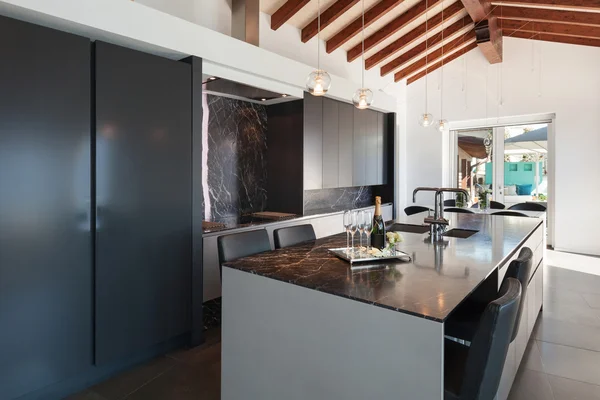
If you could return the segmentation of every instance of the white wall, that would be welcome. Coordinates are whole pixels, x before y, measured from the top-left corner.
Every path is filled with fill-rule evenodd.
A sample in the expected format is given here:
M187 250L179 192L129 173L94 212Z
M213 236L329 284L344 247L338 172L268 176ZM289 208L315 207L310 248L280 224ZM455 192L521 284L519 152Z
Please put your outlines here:
M232 0L133 0L133 1L186 20L227 35L231 35L231 24L232 4Z
M444 117L452 122L488 118L491 122L498 117L548 113L556 113L555 190L555 237L554 244L556 249L581 253L600 255L600 241L595 231L600 224L600 208L595 203L600 197L600 101L600 48L504 38L504 63L490 66L479 51L473 51L444 67ZM424 108L425 78L408 86L407 103L407 148L406 167L408 171L406 201L415 186L442 184L445 171L443 156L444 139L448 136L434 129L424 129L418 125L417 118ZM440 117L440 75L437 71L429 75L429 111L436 117ZM499 106L500 86L503 102ZM426 197L417 200L426 203Z

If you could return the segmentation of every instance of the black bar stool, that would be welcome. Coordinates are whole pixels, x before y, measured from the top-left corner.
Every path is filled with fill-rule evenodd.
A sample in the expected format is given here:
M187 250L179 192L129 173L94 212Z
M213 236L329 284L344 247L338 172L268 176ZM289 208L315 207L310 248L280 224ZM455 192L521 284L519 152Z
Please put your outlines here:
M220 236L217 239L220 271L222 276L222 264L240 258L272 250L267 231L264 229L250 231L244 232Z
M467 341L472 342L476 329L487 304L480 302L471 300L467 300L455 310L445 323L445 335ZM530 248L525 247L521 249L518 257L509 264L507 271L504 277L503 286L510 278L517 279L520 283L522 288L521 292L524 299L527 292L529 279L531 274L533 258L533 253ZM523 301L518 309L517 321L511 339L512 343L518 332L519 323L523 309L524 303Z
M292 246L304 242L317 239L312 224L305 224L277 229L273 232L275 248L278 249Z
M448 208L445 208L444 211L445 212L461 213L470 214L475 214L475 212L467 208L461 208L452 207Z
M490 202L490 209L500 209L502 210L506 208L507 207L503 204L499 202L492 200ZM472 205L471 208L479 208L479 203L476 203Z
M547 207L541 204L537 203L519 203L509 207L509 210L534 211L546 211Z
M529 216L523 213L517 211L507 210L503 210L505 211L495 212L494 211L493 215L500 216L506 216L525 217L529 217Z
M495 398L499 385L510 342L515 325L518 326L517 316L519 307L522 302L521 285L517 279L509 278L503 284L499 293L500 297L487 305L478 325L470 347L465 346L453 341L446 339L444 343L444 370L445 400L489 400Z
M408 216L427 211L434 211L430 209L430 208L422 206L409 206L404 209L405 214Z

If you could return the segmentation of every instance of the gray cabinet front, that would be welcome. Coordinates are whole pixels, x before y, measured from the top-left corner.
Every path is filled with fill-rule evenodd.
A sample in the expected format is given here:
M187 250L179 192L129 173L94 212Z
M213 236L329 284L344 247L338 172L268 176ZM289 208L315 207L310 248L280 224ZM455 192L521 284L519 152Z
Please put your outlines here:
M335 188L340 187L339 180L339 155L340 151L339 144L339 107L340 103L334 100L325 97L323 100L323 146L322 155L323 159L322 163L323 173L323 188Z
M349 187L353 186L353 174L354 146L353 141L354 133L353 129L354 123L353 112L354 114L354 109L353 105L345 103L339 103L338 128L338 138L339 142L338 146L339 150L338 159L338 170L339 174L338 181L339 187Z
M323 98L306 94L304 100L304 190L323 189Z

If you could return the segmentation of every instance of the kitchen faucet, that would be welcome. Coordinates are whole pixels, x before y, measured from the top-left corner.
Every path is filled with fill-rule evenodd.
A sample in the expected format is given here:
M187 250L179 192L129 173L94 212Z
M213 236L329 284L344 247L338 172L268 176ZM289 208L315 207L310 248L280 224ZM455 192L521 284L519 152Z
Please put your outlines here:
M430 225L430 235L433 240L436 241L441 239L449 223L447 219L444 218L443 209L443 193L447 192L458 193L463 193L466 197L467 202L469 201L470 197L467 190L458 188L445 188L423 187L418 187L413 192L413 203L416 202L416 194L420 191L435 191L435 209L433 217L429 216L425 218L424 222Z

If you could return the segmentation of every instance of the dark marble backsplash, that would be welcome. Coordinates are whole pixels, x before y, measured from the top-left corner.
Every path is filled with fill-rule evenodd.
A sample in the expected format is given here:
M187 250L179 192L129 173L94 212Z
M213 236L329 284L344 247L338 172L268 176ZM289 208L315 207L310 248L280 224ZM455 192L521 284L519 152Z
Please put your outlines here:
M374 204L374 195L372 186L359 186L361 187L340 188L313 190L304 191L304 214L307 215L323 212L340 211L355 208L366 207Z
M204 94L203 101L204 120L203 125L203 157L204 219L213 222L220 222L230 225L238 224L239 215L265 210L267 201L267 139L267 119L266 106L208 94Z

